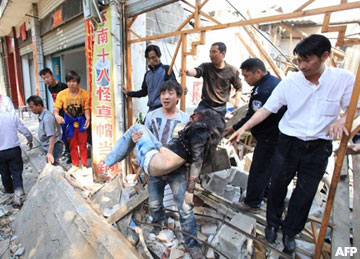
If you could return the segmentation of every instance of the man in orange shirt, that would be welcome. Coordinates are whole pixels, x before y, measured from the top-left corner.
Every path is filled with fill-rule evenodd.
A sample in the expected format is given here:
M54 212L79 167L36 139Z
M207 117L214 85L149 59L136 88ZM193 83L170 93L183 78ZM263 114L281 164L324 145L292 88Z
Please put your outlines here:
M73 167L71 171L76 172L79 168L79 161L78 146L80 150L81 165L86 168L87 162L87 149L86 145L87 141L87 133L86 129L90 126L90 94L86 90L79 88L80 77L75 71L69 71L66 76L66 81L68 88L58 93L54 107L54 115L58 124L65 124L65 135L70 144L70 151ZM65 112L64 117L60 116L59 112L62 108Z

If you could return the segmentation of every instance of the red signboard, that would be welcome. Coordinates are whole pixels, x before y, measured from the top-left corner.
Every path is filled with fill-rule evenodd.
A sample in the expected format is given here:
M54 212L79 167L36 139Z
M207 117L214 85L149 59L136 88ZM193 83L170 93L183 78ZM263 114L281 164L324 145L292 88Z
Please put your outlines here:
M54 13L53 16L53 27L55 27L62 23L63 19L62 14L62 9L60 9Z

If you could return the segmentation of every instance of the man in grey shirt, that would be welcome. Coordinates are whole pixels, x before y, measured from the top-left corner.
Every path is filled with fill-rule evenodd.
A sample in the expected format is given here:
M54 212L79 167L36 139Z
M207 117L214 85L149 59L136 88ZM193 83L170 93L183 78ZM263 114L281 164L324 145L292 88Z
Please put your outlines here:
M59 159L63 151L62 134L61 126L57 123L54 116L51 112L44 108L42 99L38 96L33 95L35 96L31 96L27 99L27 103L29 107L34 114L38 114L39 123L38 134L39 140L45 151L47 152L46 157L47 162L55 165L59 165Z

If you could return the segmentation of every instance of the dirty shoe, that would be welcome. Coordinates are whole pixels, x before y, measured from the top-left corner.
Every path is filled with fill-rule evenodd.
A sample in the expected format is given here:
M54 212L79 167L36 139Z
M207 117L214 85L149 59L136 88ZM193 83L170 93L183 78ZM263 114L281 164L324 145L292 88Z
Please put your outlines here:
M260 211L260 208L256 207L252 207L248 205L244 202L236 202L235 201L234 206L237 208L243 211L256 213Z
M195 248L190 248L189 250L190 254L193 259L199 259L203 258L202 253L202 251L200 247L193 247Z
M18 208L22 206L22 200L23 196L15 194L13 200L13 207L17 207Z

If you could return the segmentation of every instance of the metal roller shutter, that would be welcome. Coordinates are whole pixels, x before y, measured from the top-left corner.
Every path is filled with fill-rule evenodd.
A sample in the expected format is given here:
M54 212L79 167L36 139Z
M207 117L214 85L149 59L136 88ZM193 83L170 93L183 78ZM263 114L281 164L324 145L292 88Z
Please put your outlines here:
M75 20L56 29L46 34L42 38L43 52L44 56L69 48L73 46L79 45L85 42L85 25L84 21L83 16L81 16Z
M53 10L58 6L66 0L41 0L38 4L38 10L39 18L42 19Z
M31 41L30 43L20 48L19 53L20 51L20 56L21 56L31 53L33 50Z

